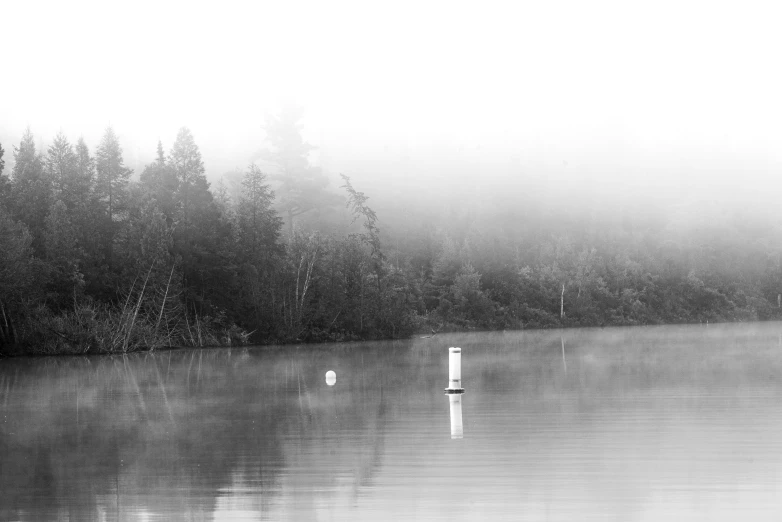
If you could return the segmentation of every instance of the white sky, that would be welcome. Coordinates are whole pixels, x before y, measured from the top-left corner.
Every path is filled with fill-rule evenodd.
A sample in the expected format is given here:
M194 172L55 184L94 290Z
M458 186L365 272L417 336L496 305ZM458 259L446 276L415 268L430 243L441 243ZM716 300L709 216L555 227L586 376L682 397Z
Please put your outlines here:
M179 127L189 125L203 151L208 170L246 165L249 152L261 145L263 114L289 99L305 106L307 138L322 148L325 167L348 172L369 183L425 184L427 179L484 179L537 171L557 179L577 178L604 185L664 186L668 190L683 184L721 186L731 198L739 188L760 187L765 195L781 188L782 170L782 11L772 2L601 1L459 2L274 2L46 2L4 1L0 21L0 134L16 141L27 124L45 143L61 128L74 139L82 133L93 147L110 122L123 140L127 157L151 157L159 137L168 150Z

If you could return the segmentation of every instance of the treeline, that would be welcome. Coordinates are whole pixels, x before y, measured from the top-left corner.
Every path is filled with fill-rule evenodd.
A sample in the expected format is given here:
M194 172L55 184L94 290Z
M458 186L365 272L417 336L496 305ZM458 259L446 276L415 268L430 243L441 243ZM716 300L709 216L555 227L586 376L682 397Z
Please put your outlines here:
M133 182L117 136L110 127L93 153L81 138L74 147L61 132L42 155L29 128L14 151L14 164L9 176L0 170L0 349L6 352L81 353L128 351L167 346L231 345L235 343L349 339L408 335L416 326L415 306L409 284L398 270L389 266L383 258L374 212L366 205L367 198L344 179L345 199L325 192L316 169L300 165L310 171L300 179L290 171L282 202L292 205L287 214L296 215L325 202L346 201L364 230L342 235L303 231L294 227L283 240L283 226L267 176L253 163L244 172L239 196L233 202L224 189L210 190L199 149L188 129L182 128L167 155L159 143L156 158ZM276 152L288 153L282 143Z
M407 229L389 218L382 233L367 197L343 175L342 196L328 190L328 179L306 159L310 149L299 133L299 113L292 112L267 123L270 147L264 158L268 169L252 162L242 173L241 189L230 196L225 187L210 188L198 146L188 128L181 128L168 154L159 142L156 158L133 180L116 133L109 127L94 152L81 139L74 145L60 132L45 151L38 151L30 129L13 149L14 166L6 172L0 146L0 353L82 353L119 352L166 347L394 338L451 329L514 329L530 327L624 325L780 318L782 271L779 230L767 224L749 228L737 214L698 230L681 230L670 215L644 221L629 217L604 223L576 214L530 207L522 211L498 207L493 213L451 209ZM345 205L353 226L312 225L313 217Z

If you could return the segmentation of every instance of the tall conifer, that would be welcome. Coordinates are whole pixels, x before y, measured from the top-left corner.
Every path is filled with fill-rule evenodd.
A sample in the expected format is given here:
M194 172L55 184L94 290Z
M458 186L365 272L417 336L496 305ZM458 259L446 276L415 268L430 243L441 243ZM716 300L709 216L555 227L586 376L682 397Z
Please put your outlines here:
M116 134L112 128L108 126L98 147L96 155L96 167L97 171L96 192L104 203L110 221L114 221L118 212L122 210L127 199L128 182L132 171L124 166L123 152Z
M14 156L15 162L13 170L11 206L13 217L23 222L28 227L33 239L32 245L36 255L43 255L43 235L45 228L45 222L51 202L52 191L51 180L46 174L42 159L37 151L31 130L27 128L18 147L14 147Z

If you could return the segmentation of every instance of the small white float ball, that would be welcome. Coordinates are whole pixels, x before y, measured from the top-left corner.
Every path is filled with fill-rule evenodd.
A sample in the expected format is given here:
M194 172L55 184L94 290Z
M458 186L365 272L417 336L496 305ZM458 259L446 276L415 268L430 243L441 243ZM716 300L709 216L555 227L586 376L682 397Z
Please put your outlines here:
M332 386L336 383L336 373L333 371L329 370L326 374L326 381L327 385Z

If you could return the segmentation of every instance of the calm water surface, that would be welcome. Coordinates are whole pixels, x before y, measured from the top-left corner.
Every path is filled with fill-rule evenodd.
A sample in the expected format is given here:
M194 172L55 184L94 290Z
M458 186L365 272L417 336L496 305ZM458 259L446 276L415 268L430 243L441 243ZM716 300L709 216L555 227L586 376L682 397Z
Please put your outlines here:
M607 520L626 521L695 520L778 520L782 506L782 323L457 334L410 341L165 352L121 357L55 358L0 360L0 520L322 520L326 521L407 520ZM464 397L447 397L449 346L461 346ZM337 382L329 387L324 374L334 370Z

